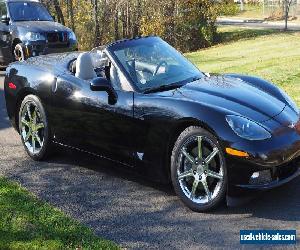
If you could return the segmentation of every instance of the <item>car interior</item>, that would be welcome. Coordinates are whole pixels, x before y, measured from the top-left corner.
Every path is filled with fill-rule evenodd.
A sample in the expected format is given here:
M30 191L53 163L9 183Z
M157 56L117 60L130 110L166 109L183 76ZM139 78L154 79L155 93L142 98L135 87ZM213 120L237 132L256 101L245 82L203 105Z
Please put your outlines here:
M116 68L109 60L104 53L100 51L95 52L85 52L81 53L78 57L70 62L69 67L70 72L77 77L83 80L89 81L97 77L103 77L110 81L112 85L115 89L122 89L126 90L128 86L121 86L122 84ZM159 67L148 63L131 60L127 62L128 68L136 78L136 82L140 85L144 85L156 75L163 74L166 70L166 66L162 65Z
M81 53L78 57L70 62L69 67L70 72L80 79L84 80L89 81L97 77L103 77L110 81L112 85L115 89L121 89L121 85L117 71L114 65L112 65L110 61L102 51L93 51L89 52L85 52Z

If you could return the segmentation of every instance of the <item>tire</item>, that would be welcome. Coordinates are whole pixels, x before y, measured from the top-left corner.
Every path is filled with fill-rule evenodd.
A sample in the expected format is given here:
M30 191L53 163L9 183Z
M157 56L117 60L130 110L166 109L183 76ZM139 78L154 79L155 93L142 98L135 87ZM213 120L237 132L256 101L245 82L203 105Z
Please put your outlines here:
M20 44L16 44L14 48L13 54L15 62L16 61L23 61L27 59L25 54L24 47L22 43L18 43Z
M48 157L52 152L53 146L51 140L51 135L47 117L45 110L40 100L37 96L33 95L29 95L25 97L20 106L19 113L19 130L21 137L22 142L27 153L33 160L39 161L44 159Z
M199 212L205 212L216 208L224 201L227 189L227 171L225 159L223 151L216 137L201 127L192 126L185 129L179 136L174 146L171 157L171 178L174 189L176 193L183 202L187 206L194 211Z

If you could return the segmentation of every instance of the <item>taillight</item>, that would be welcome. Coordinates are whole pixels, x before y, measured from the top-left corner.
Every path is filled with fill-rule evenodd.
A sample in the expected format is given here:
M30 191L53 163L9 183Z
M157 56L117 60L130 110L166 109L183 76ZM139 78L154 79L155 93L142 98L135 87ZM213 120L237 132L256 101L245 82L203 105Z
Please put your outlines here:
M10 83L9 81L8 86L10 89L14 89L15 90L17 88L15 84L11 82Z

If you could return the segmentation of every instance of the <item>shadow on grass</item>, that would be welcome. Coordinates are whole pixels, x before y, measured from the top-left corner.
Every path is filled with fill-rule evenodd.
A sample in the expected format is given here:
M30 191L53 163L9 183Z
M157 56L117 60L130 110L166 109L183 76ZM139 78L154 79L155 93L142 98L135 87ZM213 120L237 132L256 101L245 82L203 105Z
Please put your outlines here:
M225 43L232 42L240 40L255 38L269 35L282 33L283 31L276 29L260 29L242 28L238 27L235 29L222 31L222 30L218 32L215 42L215 44ZM288 31L284 33L294 33L297 31Z

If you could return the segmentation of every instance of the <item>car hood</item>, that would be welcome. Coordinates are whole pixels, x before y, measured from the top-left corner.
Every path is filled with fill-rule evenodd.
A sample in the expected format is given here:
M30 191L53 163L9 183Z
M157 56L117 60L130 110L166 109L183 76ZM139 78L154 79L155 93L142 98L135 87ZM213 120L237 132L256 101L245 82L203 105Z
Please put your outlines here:
M71 31L70 29L56 22L48 21L26 21L22 22L16 22L14 23L16 27L20 29L25 30L28 32L40 32L38 33L47 32L56 32L67 31Z
M187 84L175 90L160 93L160 94L174 98L178 98L200 103L200 104L213 107L223 111L229 114L235 114L247 117L258 122L263 122L271 119L281 113L285 109L286 104L269 93L264 91L237 78L221 76L213 76L209 77L206 77L196 81Z

